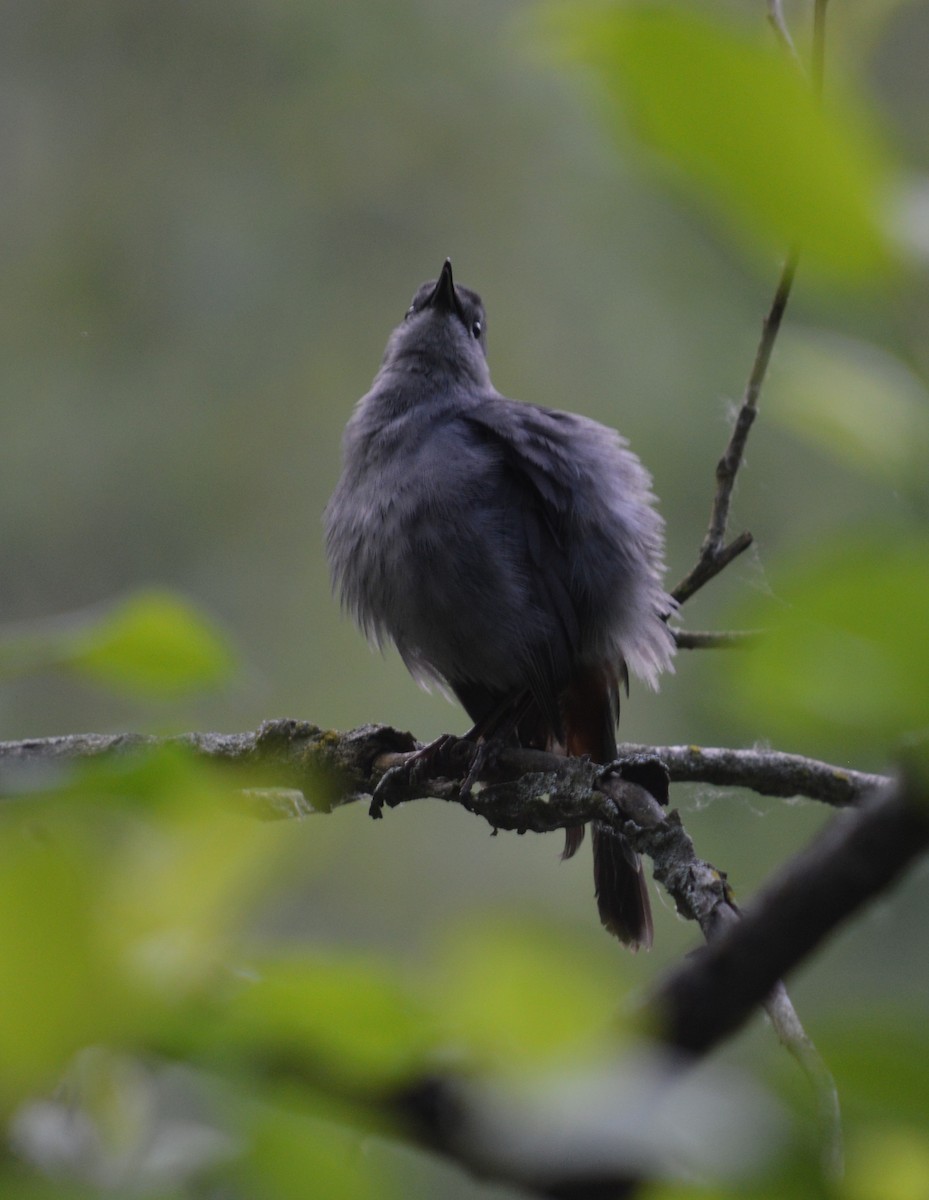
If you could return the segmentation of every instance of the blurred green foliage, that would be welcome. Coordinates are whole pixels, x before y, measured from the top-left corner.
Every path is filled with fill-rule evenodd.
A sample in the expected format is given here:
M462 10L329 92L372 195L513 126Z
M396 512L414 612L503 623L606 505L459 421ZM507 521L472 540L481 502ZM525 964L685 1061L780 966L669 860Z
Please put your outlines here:
M234 657L227 638L191 605L166 591L139 592L99 612L63 616L37 623L36 627L0 632L0 680L49 668L65 668L110 688L143 697L173 699L187 691L218 687L229 682L234 670Z
M847 763L850 755L885 757L910 736L929 728L929 640L922 633L924 599L929 589L929 540L923 527L911 530L891 529L865 531L787 561L772 575L779 601L759 601L744 607L739 615L766 630L763 639L729 672L734 695L763 717L772 738Z
M779 369L765 395L773 418L811 445L857 472L878 476L885 485L897 489L925 511L927 496L926 462L929 458L929 394L922 379L900 359L879 347L853 339L811 331L807 335L792 338L788 351L780 358Z
M773 367L736 504L761 550L696 601L694 622L744 621L770 630L756 655L681 661L659 700L635 693L622 718L628 738L733 742L733 728L859 765L891 762L899 739L927 724L925 469L928 291L917 228L894 198L926 192L925 5L858 0L830 7L826 107L764 38L762 4L565 6L555 18L532 3L121 3L12 0L1 17L7 187L0 198L5 427L0 441L3 723L7 737L88 728L254 723L282 708L331 725L385 719L429 736L458 718L411 690L398 664L369 658L328 597L317 518L335 478L338 432L414 287L447 255L490 302L492 368L502 390L618 423L657 477L675 574L688 567L703 531L714 460L726 434L716 397L739 390L784 243L800 241L801 280ZM913 944L924 935L927 898L918 881L818 957L797 992L845 1100L850 1170L844 1183L822 1177L812 1100L761 1039L730 1052L730 1074L700 1077L690 1099L641 1115L662 1073L617 1014L630 994L692 942L692 933L661 910L656 954L618 961L586 891L540 839L487 839L467 815L421 806L373 826L359 811L269 825L245 816L229 777L172 753L43 778L0 810L0 1100L13 1150L0 1161L0 1191L16 1200L114 1195L260 1197L505 1196L400 1145L404 1132L377 1107L386 1094L432 1073L455 1072L489 1131L553 1155L567 1131L663 1176L652 1197L820 1196L843 1200L907 1200L927 1193L926 966ZM698 793L677 800L700 847L745 891L823 819L815 811ZM805 58L807 7L787 3L787 16Z
M887 271L891 256L880 209L891 184L880 142L872 137L860 104L841 114L833 102L824 110L797 64L776 46L760 22L754 29L685 7L667 4L626 4L609 7L582 5L556 9L556 28L583 61L595 65L617 118L630 126L645 148L659 152L680 184L698 197L708 199L749 246L783 253L785 246L801 245L805 270L824 273L839 282L875 285Z
M847 1101L852 1159L864 1162L861 1180L828 1190L818 1174L810 1099L794 1080L780 1099L751 1090L735 1073L705 1073L682 1091L621 1016L625 962L605 940L590 948L560 928L535 921L458 921L432 955L405 969L376 955L308 944L299 949L261 935L261 913L306 861L292 854L292 822L261 822L244 811L235 776L171 749L98 762L45 791L6 801L0 822L0 1097L16 1157L0 1165L0 1189L13 1198L41 1195L44 1177L53 1196L120 1194L166 1196L294 1197L312 1193L344 1199L410 1195L409 1180L437 1170L420 1151L406 1161L390 1155L390 1144L406 1135L399 1111L382 1102L438 1077L458 1079L478 1133L518 1162L542 1136L553 1147L581 1147L618 1169L627 1164L671 1178L693 1172L718 1177L722 1192L658 1191L655 1195L769 1195L773 1180L793 1179L804 1195L907 1197L925 1162L918 1151L926 1134L923 1029L902 1016L893 1027L873 1013L852 1029L837 1024L825 1041ZM886 1191L875 1191L873 1161L877 1146L904 1146ZM464 1198L485 1193L463 1175L446 1194Z

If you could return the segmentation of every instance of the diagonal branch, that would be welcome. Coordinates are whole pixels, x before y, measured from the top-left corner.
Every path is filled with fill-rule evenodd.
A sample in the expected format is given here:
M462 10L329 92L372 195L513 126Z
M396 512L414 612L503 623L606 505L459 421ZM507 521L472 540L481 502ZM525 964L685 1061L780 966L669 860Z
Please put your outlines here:
M824 940L834 929L890 885L929 848L929 796L923 783L905 776L877 791L858 812L839 815L761 891L725 936L695 954L668 977L656 993L656 1002L665 1015L665 1027L670 1044L693 1053L702 1053L737 1029L773 986Z
M752 544L752 536L747 530L726 543L732 495L751 429L758 412L758 403L772 353L791 292L799 259L799 250L794 246L789 252L781 270L771 303L763 322L762 333L728 444L716 467L716 488L708 527L695 565L670 593L680 606ZM810 75L810 86L815 96L821 100L824 80L827 0L815 0ZM786 53L799 65L799 59L783 15L781 0L768 0L768 20Z
M680 606L752 544L752 535L745 531L727 543L726 539L733 491L742 462L750 431L756 417L761 390L794 280L798 259L797 250L792 250L782 268L771 304L763 322L762 333L729 441L716 467L716 488L708 527L695 565L670 593Z
M838 1130L838 1111L834 1085L798 1022L780 980L842 923L896 881L929 847L929 794L924 780L904 774L899 780L884 783L858 811L839 814L817 839L783 868L738 920L724 895L702 914L701 924L709 925L713 940L665 978L652 995L648 1011L660 1013L656 1041L684 1053L687 1059L704 1055L737 1029L762 1002L779 1018L779 1033L817 1082L817 1095L826 1127ZM417 1135L432 1146L488 1175L529 1186L547 1197L601 1197L629 1194L639 1181L625 1170L620 1151L617 1166L590 1177L588 1164L579 1152L575 1173L555 1180L540 1178L534 1160L495 1161L461 1134L471 1126L466 1095L456 1091L454 1080L432 1080L414 1095L401 1097L405 1116L414 1116ZM648 803L632 805L652 847L664 836L678 837L673 816L654 814L654 825L649 826ZM837 1138L830 1145L832 1168L838 1167L841 1144ZM646 845L628 824L625 831L642 850Z
M716 488L708 527L695 565L670 593L680 606L752 544L752 535L745 531L726 544L726 540L733 490L743 459L750 431L757 414L760 395L773 349L792 288L798 263L799 251L795 246L790 251L781 270L772 301L763 323L760 341L728 444L716 467ZM816 0L814 8L810 85L815 96L821 99L824 81L826 14L827 0ZM768 20L786 53L799 65L799 59L783 15L781 0L768 0Z

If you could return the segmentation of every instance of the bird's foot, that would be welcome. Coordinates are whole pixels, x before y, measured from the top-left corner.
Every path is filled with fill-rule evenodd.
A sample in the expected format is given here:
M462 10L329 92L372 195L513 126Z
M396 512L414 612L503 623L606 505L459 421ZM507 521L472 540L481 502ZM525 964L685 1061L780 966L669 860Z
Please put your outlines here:
M474 787L481 775L489 770L492 772L498 757L500 750L509 744L503 739L495 737L486 737L475 743L468 770L459 789L459 798L464 801L469 797Z
M382 818L384 806L394 807L408 797L411 790L425 779L445 777L456 778L462 771L461 745L462 739L451 734L443 734L434 741L405 757L403 761L387 770L379 781L372 795L369 814L374 819Z

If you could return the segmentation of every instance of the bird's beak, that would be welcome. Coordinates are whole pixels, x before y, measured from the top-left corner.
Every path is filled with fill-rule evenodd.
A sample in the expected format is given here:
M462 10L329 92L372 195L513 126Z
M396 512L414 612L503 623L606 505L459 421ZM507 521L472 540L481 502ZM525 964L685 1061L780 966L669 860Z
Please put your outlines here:
M455 312L460 316L460 305L456 292L453 279L451 260L446 258L439 277L426 305L440 311Z

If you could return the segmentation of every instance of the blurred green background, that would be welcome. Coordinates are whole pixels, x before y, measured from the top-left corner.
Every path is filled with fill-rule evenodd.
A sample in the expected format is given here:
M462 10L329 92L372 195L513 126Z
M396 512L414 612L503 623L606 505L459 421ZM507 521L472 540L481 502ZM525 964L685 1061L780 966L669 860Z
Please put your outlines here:
M390 4L283 0L82 0L7 0L0 18L0 263L2 418L0 442L0 620L10 630L113 601L140 587L172 588L215 618L236 644L243 664L231 686L200 696L146 704L52 671L5 685L0 693L0 736L7 739L77 731L243 729L282 715L340 728L385 721L425 739L467 726L463 712L416 689L394 654L373 655L329 596L320 515L338 474L340 432L415 288L451 255L458 280L480 291L489 310L489 357L496 387L511 396L580 411L621 429L653 474L668 528L669 583L690 568L706 526L715 465L752 358L779 265L776 256L743 256L722 228L649 166L630 138L608 132L592 77L547 55L529 2L422 0ZM558 866L559 839L497 837L457 808L420 802L371 823L360 804L292 827L316 873L281 896L267 927L287 936L415 955L459 915L530 914L563 926L605 955L616 953L597 925L588 858ZM929 287L919 266L894 289L829 289L805 278L802 267L735 499L733 532L751 528L756 546L686 608L688 627L725 627L746 595L778 595L769 573L778 556L875 522L906 523L913 503L890 478L854 472L778 421L776 402L793 354L828 332L871 345L917 381L929 377ZM855 923L797 976L794 995L813 1032L829 1011L925 998L929 969L912 950L929 916L925 869ZM926 4L857 1L833 7L832 45L862 80L887 137L917 182L929 166L929 91L925 88ZM701 854L727 872L742 899L827 816L813 803L768 802L746 794L680 787L673 794ZM731 659L684 653L657 697L634 684L620 732L629 741L749 744L770 736L763 716L729 700ZM658 900L656 950L627 966L642 985L698 939ZM918 236L926 186L912 186L907 231ZM788 10L799 41L806 42L807 6ZM880 756L859 760L851 746L846 765L881 768ZM761 3L741 17L761 23Z

